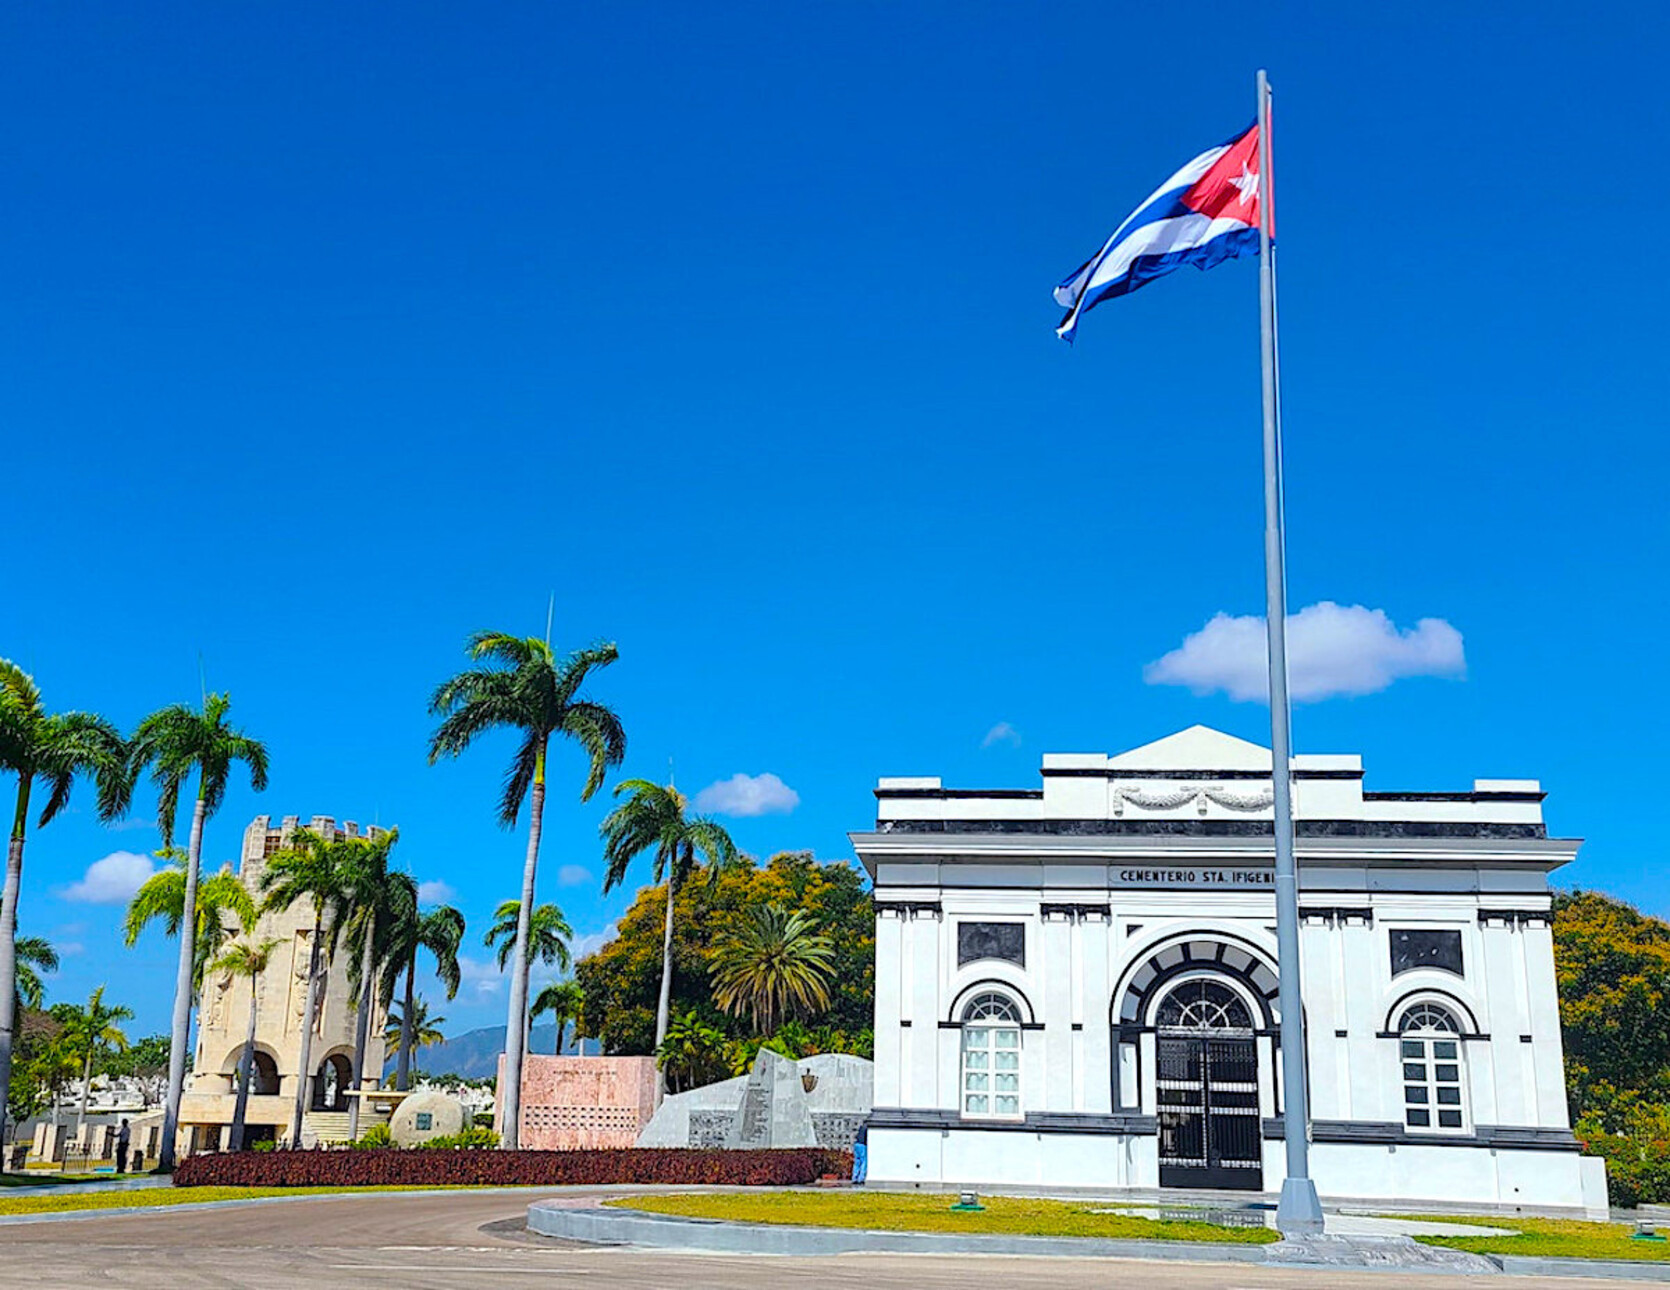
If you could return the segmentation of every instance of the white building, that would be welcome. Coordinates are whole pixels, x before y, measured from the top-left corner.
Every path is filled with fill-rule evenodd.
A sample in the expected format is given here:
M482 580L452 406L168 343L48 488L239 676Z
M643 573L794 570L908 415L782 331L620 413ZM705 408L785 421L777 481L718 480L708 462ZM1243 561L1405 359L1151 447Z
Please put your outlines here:
M1120 755L1046 755L1042 789L954 791L935 778L881 779L876 830L851 839L876 888L875 1105L869 1135L870 1180L887 1185L1279 1190L1283 1174L1269 750L1198 726ZM1420 1201L1594 1210L1605 1206L1603 1162L1581 1157L1568 1123L1552 947L1549 872L1575 857L1579 841L1547 837L1536 780L1479 780L1466 792L1364 792L1361 757L1307 755L1293 760L1313 1176L1324 1200Z

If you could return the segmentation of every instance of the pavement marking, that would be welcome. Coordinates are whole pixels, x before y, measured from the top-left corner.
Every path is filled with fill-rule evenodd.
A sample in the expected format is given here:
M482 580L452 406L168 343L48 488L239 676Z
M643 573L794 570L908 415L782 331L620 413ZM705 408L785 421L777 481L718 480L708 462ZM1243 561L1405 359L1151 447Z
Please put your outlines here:
M385 1264L357 1263L339 1263L327 1265L335 1269L364 1271L377 1270L412 1272L455 1272L466 1270L472 1275L480 1273L503 1273L517 1275L547 1275L550 1269L538 1267L493 1267L474 1265L462 1270L457 1264L421 1265L402 1262ZM579 1274L590 1275L589 1270Z

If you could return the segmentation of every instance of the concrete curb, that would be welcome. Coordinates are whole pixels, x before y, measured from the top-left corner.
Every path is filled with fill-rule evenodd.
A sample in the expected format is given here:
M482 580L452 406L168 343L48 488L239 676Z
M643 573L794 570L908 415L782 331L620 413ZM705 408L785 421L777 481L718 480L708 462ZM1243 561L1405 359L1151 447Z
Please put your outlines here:
M443 1196L461 1193L561 1193L566 1188L553 1186L518 1185L506 1187L479 1186L400 1190L367 1188L305 1194L256 1197L147 1206L115 1206L24 1214L0 1214L0 1227L30 1223L76 1221L144 1214L163 1216L176 1212L188 1212L269 1204L294 1204L312 1201L328 1201L346 1198ZM636 1185L574 1185L572 1191L583 1193L631 1194L643 1188Z
M528 1207L527 1229L540 1235L593 1244L726 1253L813 1257L857 1253L955 1254L1111 1258L1239 1264L1318 1270L1328 1267L1404 1275L1463 1275L1472 1270L1456 1266L1337 1261L1326 1264L1287 1255L1278 1243L1250 1244L889 1231L740 1223L553 1202L536 1202ZM1476 1256L1493 1267L1476 1269L1518 1275L1607 1278L1670 1283L1670 1262L1661 1263L1487 1255ZM1421 1246L1435 1255L1456 1254L1443 1247Z
M1515 1275L1542 1275L1566 1277L1610 1278L1662 1283L1670 1281L1670 1262L1635 1262L1544 1257L1486 1255L1501 1267L1503 1272Z
M1230 1243L1157 1242L1092 1238L1061 1238L888 1231L734 1223L633 1211L534 1203L528 1209L528 1230L544 1235L596 1244L703 1250L715 1252L815 1256L867 1252L1056 1256L1091 1256L1249 1263L1265 1263L1265 1246Z

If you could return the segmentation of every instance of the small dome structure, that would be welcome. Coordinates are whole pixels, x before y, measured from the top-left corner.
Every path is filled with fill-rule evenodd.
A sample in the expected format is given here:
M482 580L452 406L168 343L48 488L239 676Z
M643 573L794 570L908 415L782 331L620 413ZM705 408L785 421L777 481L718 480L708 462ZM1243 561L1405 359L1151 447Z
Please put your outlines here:
M432 1139L460 1133L470 1121L469 1113L461 1101L446 1094L432 1091L420 1091L412 1094L403 1099L390 1118L389 1131L394 1143L401 1147L420 1146Z

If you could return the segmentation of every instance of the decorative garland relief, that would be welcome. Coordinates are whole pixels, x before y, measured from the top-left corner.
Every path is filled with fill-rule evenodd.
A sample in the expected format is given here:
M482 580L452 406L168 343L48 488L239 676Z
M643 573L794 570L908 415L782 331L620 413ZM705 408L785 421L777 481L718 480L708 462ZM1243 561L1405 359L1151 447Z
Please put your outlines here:
M1250 793L1236 793L1216 785L1182 788L1164 792L1150 792L1137 785L1117 784L1113 788L1113 808L1116 816L1123 815L1126 802L1144 811L1173 810L1193 802L1198 803L1198 813L1204 815L1209 802L1233 811L1252 812L1273 806L1273 790L1261 790Z

